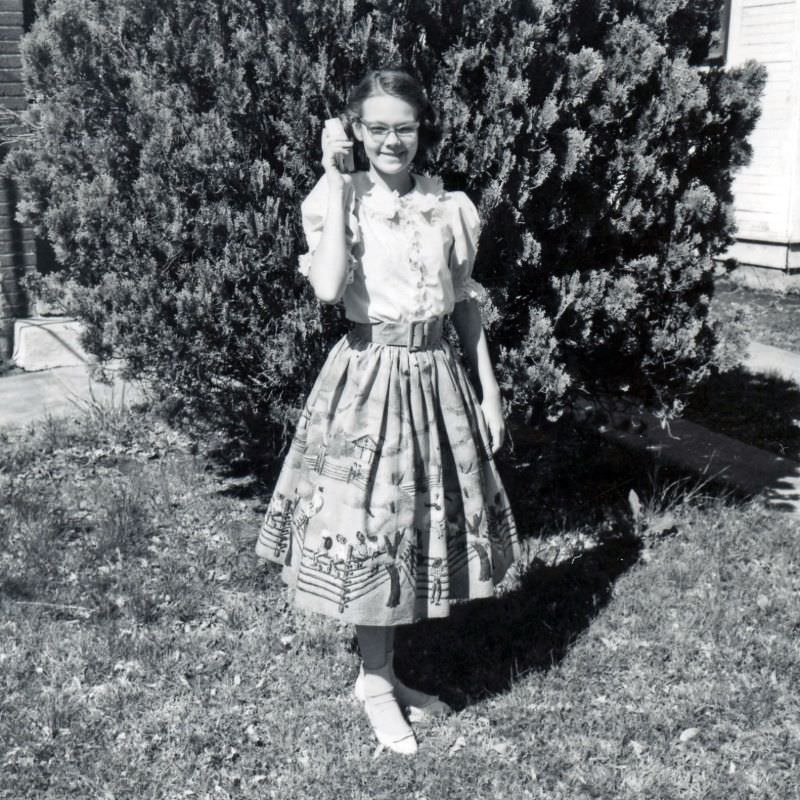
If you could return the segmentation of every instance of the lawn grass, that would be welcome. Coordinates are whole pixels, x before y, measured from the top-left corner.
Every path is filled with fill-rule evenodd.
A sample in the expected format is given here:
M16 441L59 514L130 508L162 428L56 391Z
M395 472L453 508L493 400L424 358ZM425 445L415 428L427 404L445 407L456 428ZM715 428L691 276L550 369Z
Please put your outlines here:
M751 289L736 284L728 280L718 280L715 284L715 290L711 307L720 312L738 310L744 311L749 335L755 341L800 353L800 295L793 293L780 293L767 290Z
M710 429L789 459L800 460L800 386L795 382L773 374L752 373L741 367L724 373L711 375L695 388L684 410L685 417ZM727 280L718 280L712 302L712 310L721 317L743 311L748 339L800 353L800 295L749 289Z
M257 485L225 478L187 441L145 414L121 412L50 424L0 441L0 680L0 796L9 800L235 798L393 798L692 799L796 798L800 737L798 615L800 546L796 518L668 483L629 455L559 428L560 448L521 446L503 465L526 542L526 570L497 599L460 606L450 618L398 631L398 672L423 687L438 688L457 710L448 719L417 726L421 752L411 761L376 749L368 723L348 696L359 665L351 628L291 610L276 567L257 562L252 548L267 496ZM633 485L646 503L642 522L633 525L622 504ZM667 505L675 518L670 532L658 536L646 526Z

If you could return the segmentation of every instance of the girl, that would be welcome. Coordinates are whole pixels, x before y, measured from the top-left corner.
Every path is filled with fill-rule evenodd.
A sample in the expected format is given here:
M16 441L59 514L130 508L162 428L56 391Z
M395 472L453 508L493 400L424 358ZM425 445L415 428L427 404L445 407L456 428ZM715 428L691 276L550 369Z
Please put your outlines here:
M450 710L440 699L406 687L393 672L393 629L420 619L447 616L452 602L487 596L520 552L513 517L492 457L504 440L504 424L500 398L476 301L484 290L471 276L479 233L478 211L463 192L444 192L438 180L412 172L413 158L436 142L436 117L421 85L403 70L385 69L369 73L351 92L345 115L369 169L345 175L336 164L353 151L352 141L322 136L324 174L302 205L302 221L310 252L300 258L300 268L323 303L342 302L353 329L334 346L309 396L262 527L255 552L282 565L296 605L355 625L363 663L354 690L380 743L396 752L413 755L418 745L409 721ZM449 314L480 384L480 402L456 355L442 336L442 320Z

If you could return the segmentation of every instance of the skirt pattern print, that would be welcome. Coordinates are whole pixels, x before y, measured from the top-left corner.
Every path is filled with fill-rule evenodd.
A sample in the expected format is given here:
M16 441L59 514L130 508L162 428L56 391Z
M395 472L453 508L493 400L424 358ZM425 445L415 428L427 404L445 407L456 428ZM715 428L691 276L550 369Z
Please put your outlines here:
M451 602L492 596L496 584L520 553L512 511L489 450L486 423L464 368L445 340L428 350L410 351L406 348L361 341L349 333L333 347L309 395L261 527L256 554L283 565L283 577L293 590L295 606L355 624L387 626L448 615Z

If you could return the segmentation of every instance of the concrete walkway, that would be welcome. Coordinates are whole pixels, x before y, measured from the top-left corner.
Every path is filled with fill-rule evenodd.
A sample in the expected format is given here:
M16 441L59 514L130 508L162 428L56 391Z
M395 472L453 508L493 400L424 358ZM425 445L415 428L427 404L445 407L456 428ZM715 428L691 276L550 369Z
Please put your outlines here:
M764 495L770 506L800 516L800 461L782 457L732 438L709 430L686 419L677 419L665 426L653 415L612 400L608 403L600 404L587 401L582 410L587 420L596 419L603 437L639 451L647 451L657 459L699 476L697 480L726 485L738 492L748 495ZM750 372L776 376L800 384L800 354L752 341L744 366Z
M748 350L748 354L743 366L751 372L776 375L786 380L800 384L800 354L788 351L769 345L756 342L750 342Z
M709 430L686 419L677 419L665 426L653 415L646 413L633 416L634 424L630 424L631 416L623 414L600 427L603 437L639 451L647 451L657 460L696 475L699 483L721 484L748 496L764 495L770 506L800 516L800 463L792 459L782 457L732 438Z
M146 396L141 385L124 382L115 376L113 385L109 386L91 379L89 368L83 364L9 375L0 378L0 427L6 426L19 427L49 416L60 417L83 413L93 405L106 409L117 408L140 401Z

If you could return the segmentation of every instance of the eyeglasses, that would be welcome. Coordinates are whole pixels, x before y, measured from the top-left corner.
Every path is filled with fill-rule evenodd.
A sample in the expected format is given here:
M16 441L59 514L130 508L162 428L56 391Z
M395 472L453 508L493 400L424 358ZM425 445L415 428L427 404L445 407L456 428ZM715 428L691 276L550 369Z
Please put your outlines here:
M419 122L406 123L396 126L389 126L379 123L372 123L359 119L357 120L369 134L372 139L381 144L388 136L390 132L394 132L397 138L403 141L410 141L417 137L420 126Z

